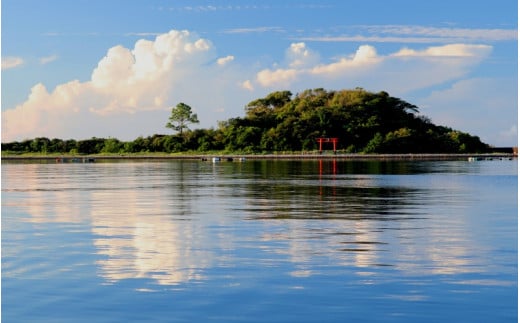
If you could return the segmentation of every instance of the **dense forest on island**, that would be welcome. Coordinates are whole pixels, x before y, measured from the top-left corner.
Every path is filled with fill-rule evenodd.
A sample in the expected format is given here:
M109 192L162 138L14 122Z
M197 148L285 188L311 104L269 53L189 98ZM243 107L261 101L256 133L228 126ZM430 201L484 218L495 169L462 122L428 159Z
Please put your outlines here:
M392 96L385 92L373 93L360 88L350 90L330 91L319 88L306 90L295 95L288 91L277 91L248 103L245 108L245 116L219 122L217 128L190 130L184 120L198 121L196 115L183 118L180 125L174 126L175 118L171 117L167 127L179 131L174 134L139 137L132 141L124 142L114 138L94 138L83 140L68 140L41 138L30 139L19 142L2 143L2 151L9 153L63 153L78 154L163 152L167 153L186 152L202 152L218 151L228 153L264 153L314 151L318 149L317 137L334 137L339 139L337 149L339 153L476 153L489 151L490 147L475 136L443 126L435 125L426 117L419 114L419 107ZM190 111L190 107L183 103L179 105Z

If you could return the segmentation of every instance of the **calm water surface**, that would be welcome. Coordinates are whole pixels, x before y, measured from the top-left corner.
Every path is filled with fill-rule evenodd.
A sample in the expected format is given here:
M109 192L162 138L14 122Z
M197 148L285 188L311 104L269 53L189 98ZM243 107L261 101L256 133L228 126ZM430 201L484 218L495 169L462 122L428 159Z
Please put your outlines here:
M2 322L127 322L131 321L186 322L352 322L367 321L400 322L517 322L517 161L362 162L325 161L259 161L210 163L194 161L96 163L92 164L2 163Z

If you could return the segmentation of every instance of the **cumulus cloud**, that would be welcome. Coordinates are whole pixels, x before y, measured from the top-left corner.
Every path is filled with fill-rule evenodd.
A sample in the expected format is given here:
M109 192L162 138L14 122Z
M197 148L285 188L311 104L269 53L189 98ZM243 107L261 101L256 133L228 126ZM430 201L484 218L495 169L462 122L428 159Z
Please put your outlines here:
M337 58L328 63L306 64L292 64L288 61L287 66L261 70L250 85L276 89L282 86L286 88L299 90L308 88L323 87L335 89L362 87L375 91L383 90L417 104L423 113L432 118L435 123L442 124L480 136L487 143L507 143L514 146L515 127L507 122L518 120L516 116L514 80L464 79L472 69L486 59L492 51L492 47L487 45L457 44L449 44L416 49L404 48L385 55L378 54L375 47L368 45L359 46L355 53ZM413 98L413 91L445 86L452 84L448 90L434 92L426 99ZM288 52L301 52L305 47L300 42L289 47ZM500 125L500 129L496 129L496 125Z
M291 44L285 53L285 59L289 68L279 68L274 70L268 69L264 69L258 72L256 76L256 82L264 87L272 87L276 86L287 87L292 83L297 80L300 75L305 73L305 69L314 66L319 63L319 54L307 48L306 44L302 42ZM251 82L249 81L249 87L252 88Z
M183 87L181 83L195 73L199 67L215 59L214 47L211 42L187 31L173 31L158 36L153 40L138 39L133 49L117 46L110 48L93 71L90 80L85 82L73 81L58 85L53 91L49 91L43 84L37 84L32 88L27 100L13 109L2 112L2 134L4 140L12 140L16 138L45 135L59 128L57 120L70 120L83 117L96 118L92 115L105 116L116 114L124 114L163 109L170 103L176 86ZM13 59L2 59L3 68L19 65L24 61Z
M291 83L297 79L298 75L302 73L301 71L294 69L277 69L275 70L265 69L257 73L256 79L259 84L265 87L281 86L284 87L290 86Z
M77 119L73 116L81 112L81 106L79 103L82 99L88 100L89 93L79 81L72 81L67 83L57 86L53 93L49 93L44 85L40 83L32 87L31 91L26 102L16 108L2 112L2 133L3 139L26 138L30 138L42 135L57 135L63 132L59 131L68 129L66 125L71 119Z
M1 62L1 69L4 70L15 68L24 64L24 60L22 58L18 57L2 57Z
M285 53L289 61L289 68L279 68L275 70L265 69L257 73L256 80L262 87L289 86L294 82L298 81L307 77L315 77L319 76L327 78L330 77L340 77L347 72L359 72L357 70L377 64L380 60L374 47L366 45L360 46L354 55L346 58L342 58L335 62L328 64L320 64L318 55L309 50L304 43L293 43Z
M321 63L316 60L317 55L305 54L311 52L304 43L293 43L286 52L288 60L287 66L274 69L264 69L258 72L252 86L259 85L263 87L272 88L283 86L307 88L316 86L321 87L324 83L337 84L342 88L368 85L377 89L384 89L400 94L452 80L465 75L471 67L485 59L492 52L492 47L485 45L453 44L416 49L404 48L396 52L385 55L379 55L375 47L368 45L360 45L355 53L338 58L329 63Z
M318 63L320 59L319 53L313 51L308 48L305 43L301 42L299 43L294 43L290 45L286 52L286 57L289 62L289 66L294 68L303 67L314 65Z
M189 73L192 68L206 63L214 57L213 46L208 40L200 39L187 31L172 31L168 33L160 35L153 41L142 39L136 42L133 50L120 46L112 47L98 64L92 73L91 82L84 85L91 87L105 104L97 104L88 108L93 112L101 114L124 112L134 113L138 110L146 110L162 108L168 97L172 84L175 80L174 76Z
M265 94L267 90L289 90L296 92L309 88L322 87L332 89L354 88L360 86L373 91L385 90L395 96L403 96L413 91L459 81L488 56L493 47L484 45L454 44L421 48L405 48L382 56L372 45L361 45L354 52L323 61L320 54L301 42L290 44L286 50L284 59L268 68L259 64L240 65L233 55L218 57L216 48L211 41L187 31L173 30L151 39L138 39L132 49L119 45L108 49L105 56L100 59L92 72L89 80L82 82L75 80L61 84L50 90L43 83L33 86L25 102L2 112L2 138L4 142L40 136L66 138L114 137L125 140L132 140L141 135L149 135L163 131L171 107L180 102L188 103L200 117L202 127L214 126L216 121L238 116L243 113L244 104ZM428 103L434 104L439 103L432 97Z

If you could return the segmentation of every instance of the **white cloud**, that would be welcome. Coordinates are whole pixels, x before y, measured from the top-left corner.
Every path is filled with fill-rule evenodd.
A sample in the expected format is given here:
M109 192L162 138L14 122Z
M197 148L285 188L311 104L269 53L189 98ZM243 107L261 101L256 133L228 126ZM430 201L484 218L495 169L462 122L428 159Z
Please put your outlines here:
M298 43L294 43L290 45L286 52L286 57L289 62L289 66L294 68L303 67L319 63L320 57L318 53L311 50L307 48L306 44L302 42Z
M227 64L235 59L235 57L231 55L228 55L228 56L217 59L217 64L223 66Z
M2 57L1 62L1 69L4 70L15 68L24 64L24 60L22 58L18 57Z
M258 83L264 87L276 87L274 86L288 87L293 81L297 80L298 74L301 74L301 72L295 69L279 69L273 70L265 69L257 73L256 79Z
M254 90L254 88L251 81L247 80L241 83L240 84L241 87L247 90L252 91Z
M156 36L160 35L162 33L154 32L131 32L124 34L127 36L137 36L141 37Z
M367 26L367 31L382 34L418 36L424 36L438 39L442 38L447 40L451 39L457 41L465 40L470 41L508 41L517 39L517 29L501 29L497 28L489 29L451 28L443 27L437 27L397 25L375 25L373 26Z
M320 65L313 68L310 72L310 74L328 76L339 77L345 73L353 73L360 69L371 67L377 64L382 60L377 54L376 50L373 46L365 45L361 45L357 50L355 54L350 58L342 58L338 61L330 64Z
M244 28L237 28L224 30L223 33L228 34L241 34L256 33L277 32L284 32L284 29L280 27L270 26L260 26L262 27Z
M407 100L419 106L421 112L431 118L435 123L445 125L480 136L482 140L491 144L514 145L515 128L510 124L511 120L516 121L516 93L515 80L472 79L468 80L464 79L473 68L484 61L491 53L493 47L485 45L449 44L441 46L432 46L421 49L402 49L386 55L379 55L374 47L369 45L359 46L355 53L338 58L329 63L320 63L313 65L302 65L287 63L287 66L261 70L254 81L248 83L250 87L258 86L273 89L283 88L298 91L303 89L321 87L336 89L362 87L375 91L385 90L395 96L403 97ZM448 90L433 92L427 99L410 97L414 91L449 85L453 84ZM289 52L298 52L305 48L301 43L290 45Z
M160 35L153 41L141 39L136 42L133 51L122 46L116 46L111 48L92 73L91 84L100 97L106 97L107 104L99 106L94 106L89 109L93 112L103 114L122 112L134 113L139 110L146 110L164 108L163 103L167 101L172 85L172 77L186 73L190 73L190 69L210 61L214 56L212 44L208 40L200 39L186 31L172 31L166 34Z
M285 52L285 59L271 68L255 64L241 66L232 55L218 58L215 46L209 41L190 32L173 30L150 40L141 39L135 42L134 47L115 46L109 49L92 72L90 80L82 82L76 80L64 83L51 90L40 84L33 86L26 101L13 108L2 112L2 140L7 142L40 136L66 138L115 137L124 140L134 140L137 136L168 132L164 127L169 115L169 108L180 102L188 103L198 115L202 127L216 126L216 121L242 115L244 104L266 94L266 90L289 90L295 92L310 88L339 89L361 87L375 91L385 90L395 96L406 96L415 90L443 86L455 82L454 92L462 93L463 80L473 68L485 60L493 48L485 45L453 44L415 49L403 49L384 55L379 54L374 46L362 45L355 51L327 61L322 61L319 54L301 42L291 44ZM438 96L433 95L427 100L409 101L419 105L423 103L427 106L444 106ZM475 115L466 108L460 108L461 119ZM441 121L446 114L440 109L432 115ZM504 133L512 127L509 123L501 129ZM508 99L506 94L517 92L508 88L503 96ZM477 86L474 95L485 89ZM507 111L512 108L503 101L503 105ZM462 99L461 106L466 102L477 102ZM468 94L460 98L470 98Z
M302 43L291 44L288 50L290 54L300 53L297 59L289 60L287 67L279 67L275 69L264 69L257 73L256 82L259 86L271 88L283 86L303 88L322 87L326 84L337 84L342 88L347 87L368 86L378 89L384 89L392 93L402 94L414 90L446 82L464 76L471 67L483 61L491 52L491 46L478 45L453 44L441 46L434 46L419 50L403 49L391 54L382 56L377 53L375 47L368 45L359 46L354 54L339 58L329 63L293 64L301 57L306 57L300 54L309 49Z
M74 119L82 119L82 116L75 116L81 114L81 108L82 102L87 102L92 92L78 81L73 81L57 86L53 93L49 93L43 84L37 84L32 88L27 100L21 105L13 109L2 112L2 135L3 139L16 138L30 138L45 134L49 136L57 136L67 129L67 125L71 122L74 124Z
M312 42L347 42L370 43L426 43L439 42L439 40L432 40L431 38L423 37L396 37L374 36L364 36L360 35L352 36L338 35L340 36L311 36L299 37L293 38L296 40Z
M378 56L374 47L367 45L360 46L354 55L349 58L341 58L337 61L329 64L320 64L318 61L318 55L307 49L305 43L293 43L289 48L286 53L289 60L289 68L279 68L274 70L264 69L257 73L256 81L263 87L288 87L292 84L310 78L322 77L325 78L340 78L344 77L350 73L350 75L357 74L379 63L382 59Z
M58 85L53 91L49 91L43 84L37 84L32 88L27 100L14 108L2 111L2 140L15 140L27 137L50 136L78 137L85 133L85 129L91 128L88 137L100 135L92 129L117 115L121 121L133 114L141 115L143 111L165 111L176 102L185 101L185 94L195 91L201 92L210 88L202 78L215 78L214 67L209 63L215 60L215 50L211 42L187 31L173 31L158 36L153 40L138 40L133 49L117 46L110 48L94 69L90 80L85 82L73 81ZM112 136L118 136L123 131L124 124L103 131L112 130ZM5 66L12 66L21 64L20 60L3 60ZM161 131L165 118L158 123L156 132ZM232 81L221 80L222 87ZM62 124L76 124L75 129ZM193 98L194 103L201 101ZM238 88L235 81L233 87Z
M292 8L295 9L310 9L314 10L319 9L331 8L331 5L315 4L308 4L294 3L296 4L280 3L275 5L271 4L267 4L259 5L255 4L251 5L241 3L237 5L226 4L224 5L209 5L187 6L179 6L165 7L161 6L157 7L157 10L162 11L172 11L185 12L196 13L205 12L228 11L235 11L258 10L275 10L279 11L281 8L286 9Z
M319 63L319 54L307 48L305 43L293 43L286 51L286 61L289 68L285 69L281 68L273 70L267 69L263 69L257 73L256 80L262 87L272 87L276 86L287 87L293 82L297 80L300 74L305 73L305 69L313 66Z
M463 43L486 42L511 41L516 41L518 37L517 29L481 29L459 28L432 27L399 25L368 25L366 26L349 26L347 30L342 34L337 34L342 28L337 26L333 33L337 35L317 36L310 36L294 37L293 39L301 41L330 42L351 42L374 43L404 43L408 44L415 43L439 43L443 44L448 43Z
M457 44L449 44L449 45L430 47L426 49L422 50L414 50L405 48L392 55L398 57L458 57L471 58L475 57L478 58L489 55L493 47L486 45L479 45Z
M50 55L52 56L41 57L39 60L40 64L43 65L50 63L58 59L58 56L56 55Z

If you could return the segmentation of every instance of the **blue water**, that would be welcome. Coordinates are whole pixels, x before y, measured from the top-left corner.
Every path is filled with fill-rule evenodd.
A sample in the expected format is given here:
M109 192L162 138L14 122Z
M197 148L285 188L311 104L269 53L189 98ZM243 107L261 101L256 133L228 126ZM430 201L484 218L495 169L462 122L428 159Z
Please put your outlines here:
M517 322L517 218L518 212L517 161L439 161L363 162L325 161L259 161L210 163L194 161L134 162L101 162L92 164L2 163L2 322L121 322L144 321L171 322Z

